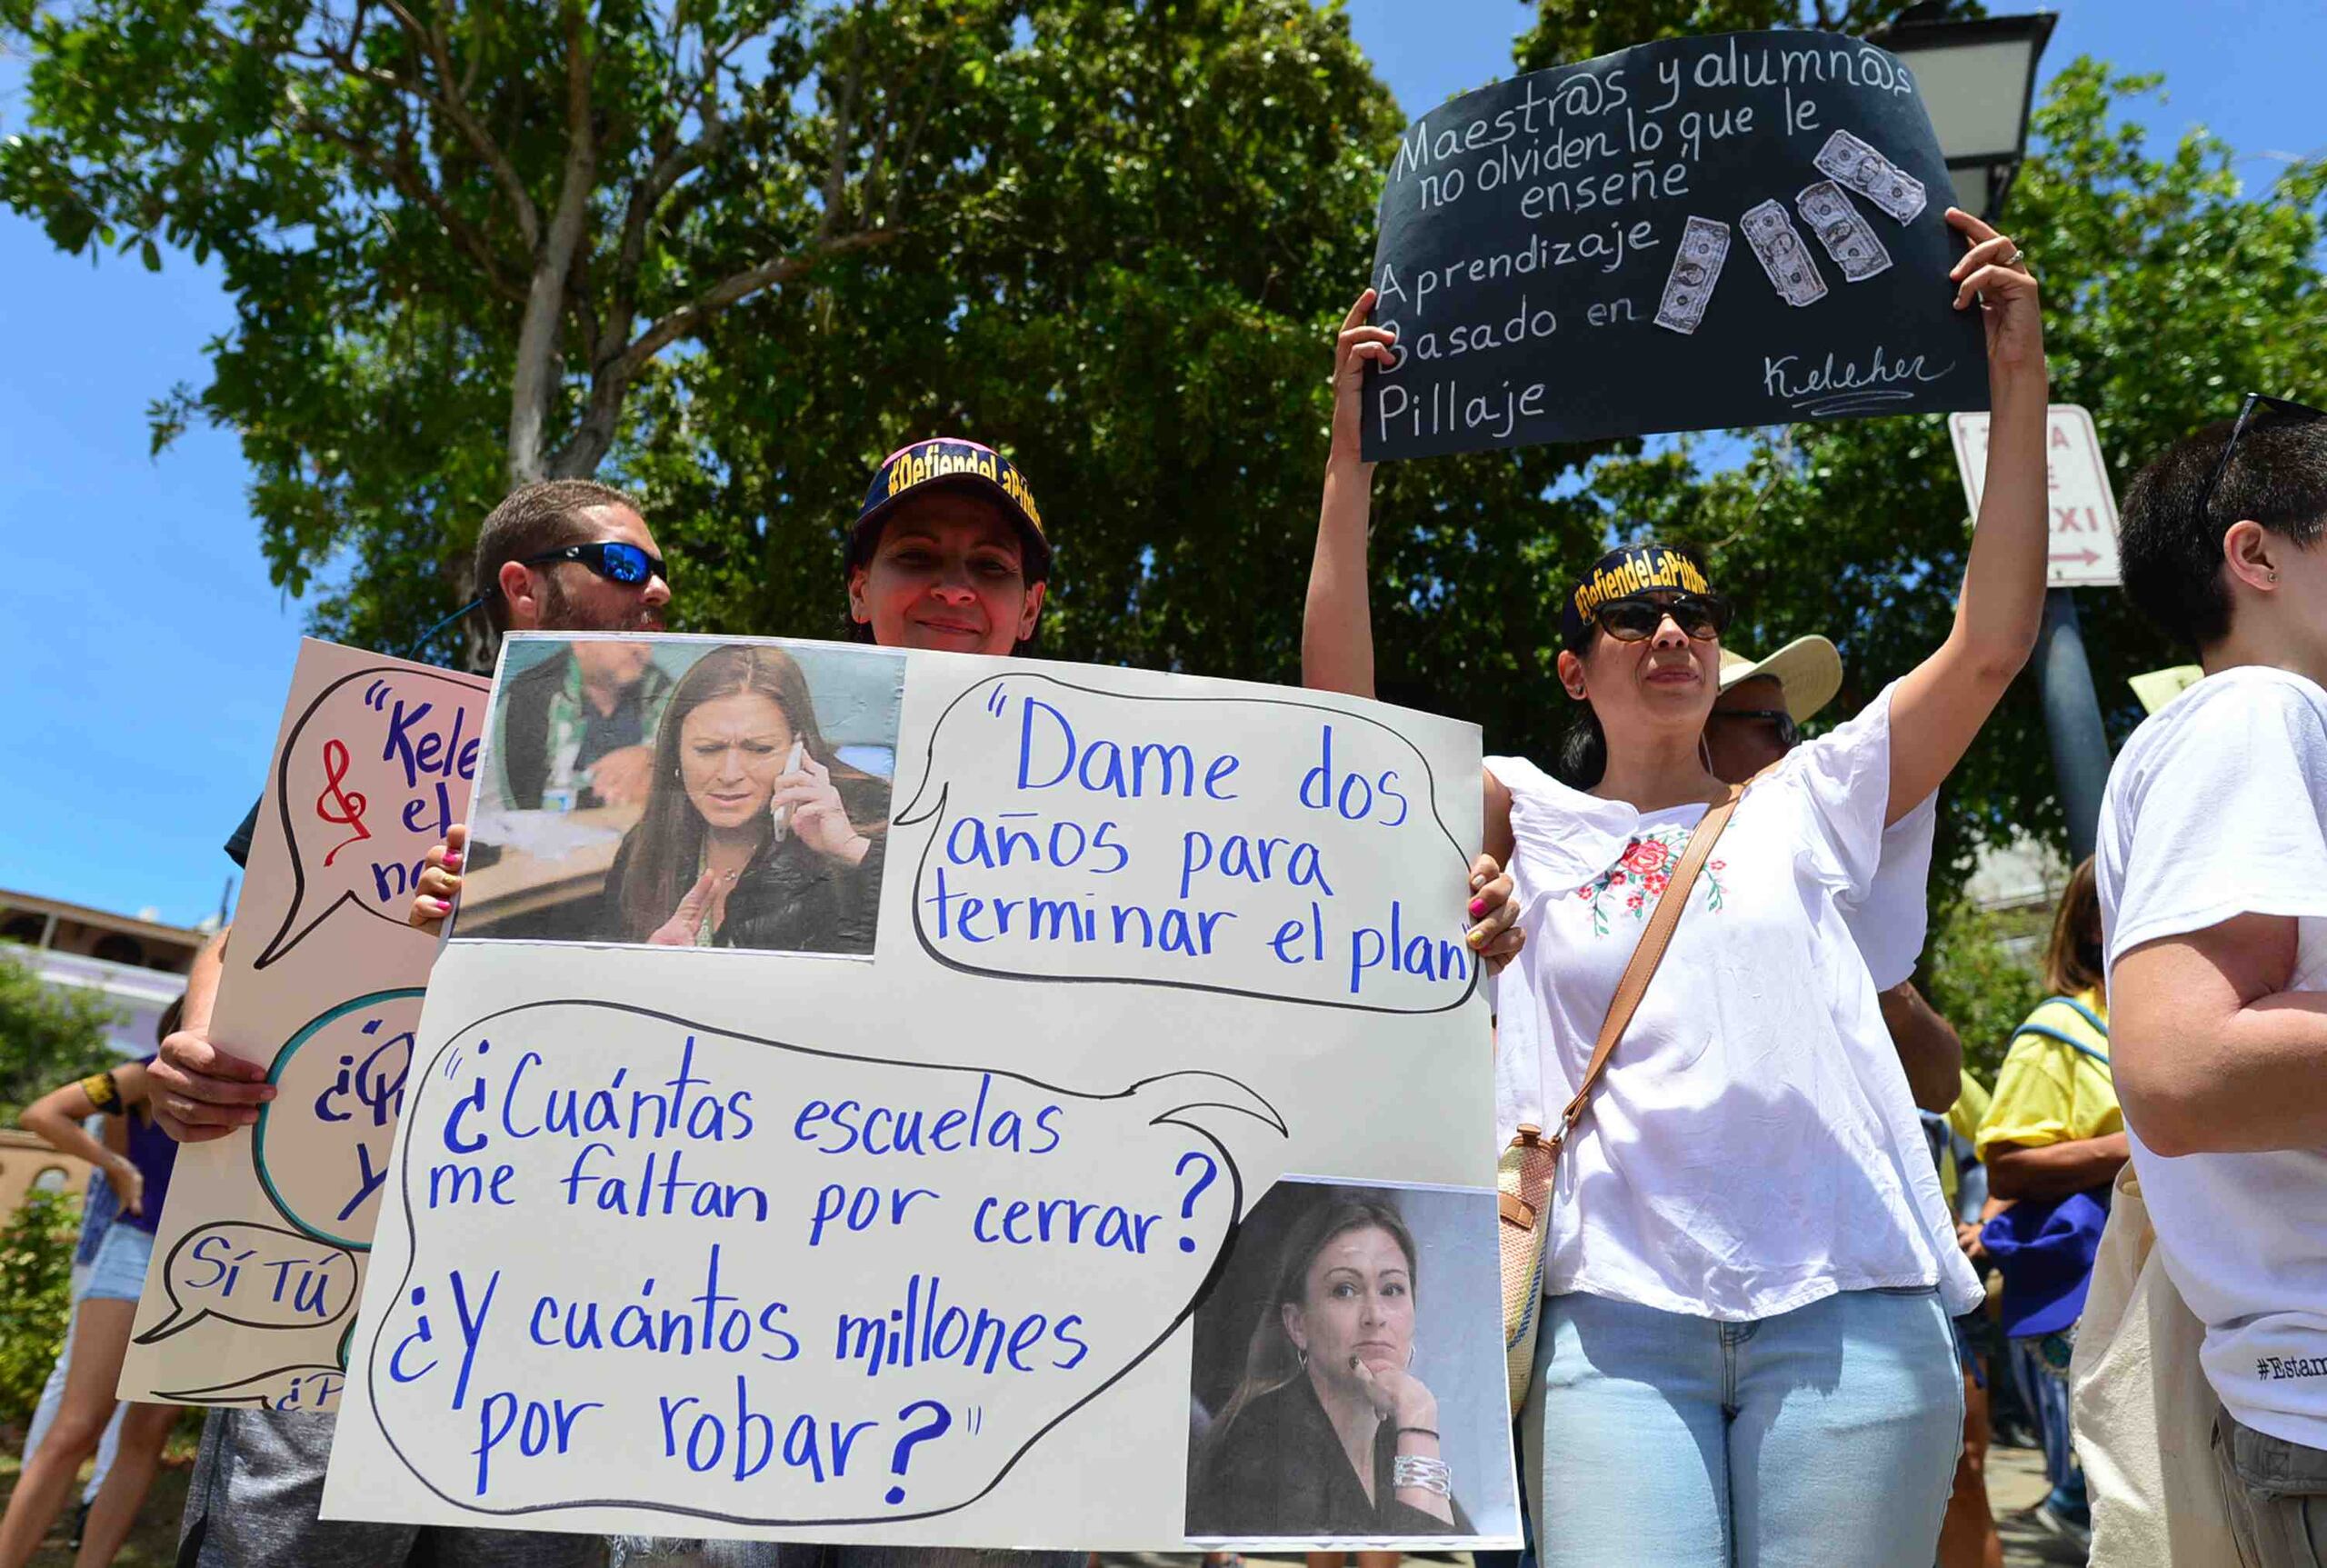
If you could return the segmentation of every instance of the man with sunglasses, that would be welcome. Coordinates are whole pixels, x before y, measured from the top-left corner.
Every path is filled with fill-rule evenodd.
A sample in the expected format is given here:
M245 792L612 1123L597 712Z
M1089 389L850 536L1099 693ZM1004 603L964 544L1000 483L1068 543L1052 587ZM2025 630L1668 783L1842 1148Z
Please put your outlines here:
M2098 824L2096 861L2112 1025L2112 1061L2137 1178L2166 1273L2205 1328L2199 1363L2220 1405L2210 1432L2172 1433L2168 1454L2209 1448L2242 1560L2262 1568L2316 1563L2327 1551L2327 412L2251 394L2236 416L2176 444L2142 471L2126 494L2120 534L2124 586L2136 606L2166 634L2194 647L2205 674L2136 729L2112 767ZM2096 1538L2111 1530L2109 1496L2096 1495Z
M670 593L667 570L634 504L605 486L577 480L528 486L504 501L480 530L474 581L494 632L538 629L661 632ZM497 798L516 809L539 810L548 796L569 807L643 802L652 777L652 736L673 683L643 643L581 642L511 678L503 705L503 732L494 749Z
M571 1534L320 1521L318 1514L335 1416L220 1408L208 1414L188 1498L179 1555L181 1568L589 1568L604 1559L597 1538ZM476 558L478 600L494 631L660 632L670 592L666 571L635 501L614 489L585 481L553 481L524 486L504 500L482 527ZM220 973L224 933L192 966L181 1031L166 1039L148 1073L157 1120L180 1142L209 1141L255 1121L258 1105L272 1095L264 1070L213 1048L207 1039L208 1018ZM545 734L558 698L566 694L580 713L612 722L594 759L594 783L608 793L632 736L652 737L645 659L624 656L638 644L577 644L610 651L604 668L580 664L543 682L535 712ZM239 864L248 851L247 826L227 848ZM507 734L513 744L526 734L513 715ZM645 773L632 786L644 795Z

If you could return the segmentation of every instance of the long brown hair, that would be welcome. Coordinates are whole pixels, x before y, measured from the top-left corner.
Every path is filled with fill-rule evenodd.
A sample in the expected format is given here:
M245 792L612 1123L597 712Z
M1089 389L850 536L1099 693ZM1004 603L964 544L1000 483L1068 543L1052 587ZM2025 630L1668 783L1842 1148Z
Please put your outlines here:
M2053 995L2074 996L2088 990L2105 990L2106 977L2101 911L2093 859L2089 856L2072 872L2058 905L2044 963L2044 983Z
M836 786L869 782L869 776L835 759L820 731L810 688L796 662L779 647L730 644L702 656L677 684L664 709L656 735L652 790L638 828L620 895L626 940L641 941L668 920L697 879L704 836L703 818L688 798L680 775L680 739L686 718L704 703L747 692L774 700L805 752L827 768ZM859 833L880 832L880 824L859 824Z
M1283 1323L1283 1307L1305 1303L1308 1270L1330 1241L1351 1231L1376 1227L1392 1235L1404 1257L1417 1303L1419 1297L1418 1255L1412 1233L1396 1209L1384 1200L1340 1197L1316 1205L1285 1239L1277 1280L1249 1342L1243 1376L1207 1436L1216 1446L1251 1401L1289 1384L1305 1373L1301 1358Z

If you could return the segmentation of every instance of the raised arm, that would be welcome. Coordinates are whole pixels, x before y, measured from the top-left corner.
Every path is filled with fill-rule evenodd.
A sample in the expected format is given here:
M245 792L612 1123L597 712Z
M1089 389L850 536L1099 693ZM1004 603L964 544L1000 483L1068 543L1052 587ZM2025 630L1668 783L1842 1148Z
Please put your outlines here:
M1368 287L1352 306L1336 338L1333 381L1335 402L1319 524L1303 617L1303 686L1371 699L1375 696L1373 653L1370 621L1368 539L1373 468L1361 455L1362 388L1364 365L1393 363L1394 333L1366 324L1376 293ZM1467 942L1497 970L1520 950L1524 934L1513 928L1518 912L1505 867L1513 849L1508 793L1491 775L1483 774L1486 854L1470 868Z
M1361 457L1362 390L1365 365L1393 363L1393 333L1365 324L1376 295L1371 288L1363 292L1349 313L1336 340L1333 368L1334 408L1319 525L1303 618L1303 666L1304 686L1369 698L1375 696L1367 559L1373 466Z
M1889 820L1895 823L1942 785L2032 651L2043 614L2049 514L2045 452L2048 388L2037 285L2012 241L1972 215L1950 208L1947 220L1972 243L1950 276L1960 285L1955 308L1981 310L1988 345L1991 420L1982 501L1952 628L1940 648L1902 680L1893 697Z

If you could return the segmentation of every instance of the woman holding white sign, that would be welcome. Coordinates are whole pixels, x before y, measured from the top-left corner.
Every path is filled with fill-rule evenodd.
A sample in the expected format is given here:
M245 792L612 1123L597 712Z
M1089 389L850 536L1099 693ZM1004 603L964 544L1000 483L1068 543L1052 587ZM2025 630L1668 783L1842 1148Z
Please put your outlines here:
M1688 879L1673 874L1700 822L1733 798L1701 750L1730 611L1688 552L1649 544L1614 551L1572 587L1563 604L1558 676L1591 735L1585 775L1570 788L1520 758L1490 758L1483 780L1487 848L1511 864L1528 944L1499 984L1498 1108L1502 1136L1554 1160L1542 1230L1543 1301L1522 1427L1544 1568L1622 1562L1928 1568L1961 1441L1962 1402L1948 1322L1981 1294L1954 1236L1870 978L1839 909L1873 878L1883 830L1942 784L2027 658L2040 626L2046 574L2045 373L2037 287L2015 245L1974 216L1948 213L1970 247L1950 275L1957 309L1980 309L1986 326L1992 419L1986 487L1952 631L1939 649L1838 730L1800 746L1736 802L1737 828ZM1364 325L1370 295L1352 313L1337 343L1336 412L1304 631L1306 683L1370 696L1373 676L1364 564L1371 473L1359 455L1359 393L1366 365L1394 365L1393 335ZM1652 915L1673 885L1687 898L1663 963L1620 1033L1594 1098L1587 1063ZM1531 1144L1572 1103L1581 1119Z

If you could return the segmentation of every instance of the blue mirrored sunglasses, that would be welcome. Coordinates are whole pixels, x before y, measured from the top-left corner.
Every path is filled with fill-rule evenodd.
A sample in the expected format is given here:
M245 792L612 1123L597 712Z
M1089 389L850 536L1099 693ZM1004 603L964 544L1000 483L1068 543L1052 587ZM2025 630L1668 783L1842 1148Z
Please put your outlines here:
M665 561L638 546L622 542L600 542L566 546L523 559L519 564L530 566L563 562L576 562L601 577L625 586L641 586L659 575L668 586L670 576Z

